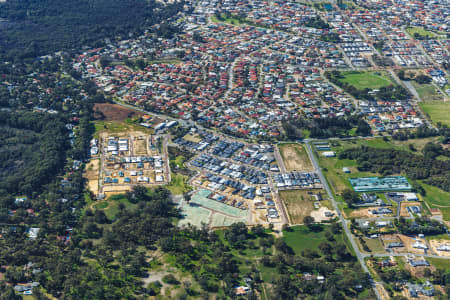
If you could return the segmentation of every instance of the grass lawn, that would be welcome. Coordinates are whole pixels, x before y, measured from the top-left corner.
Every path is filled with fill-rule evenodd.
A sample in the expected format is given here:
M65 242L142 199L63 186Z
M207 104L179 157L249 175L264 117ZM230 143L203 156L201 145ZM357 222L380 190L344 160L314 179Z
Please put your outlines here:
M436 100L443 100L444 98L443 96L433 84L419 84L415 81L411 81L413 85L420 97L423 101Z
M105 214L109 220L113 220L119 211L119 203L122 203L125 207L127 209L133 209L137 206L136 205L131 203L126 199L124 194L117 194L119 195L114 195L105 200L102 200L92 206L94 209L103 210L104 210Z
M173 194L176 195L182 195L182 194L191 190L191 188L187 183L188 177L180 174L171 173L171 180L170 184L165 187Z
M374 239L368 238L363 238L363 239L366 243L367 246L372 252L369 253L384 253L385 251L385 250L381 242L378 238ZM362 251L362 246L360 248ZM359 245L359 241L358 239L358 243Z
M328 241L325 236L327 225L316 225L316 230L312 231L306 226L301 225L297 226L291 226L289 231L283 231L283 238L288 246L290 246L297 254L306 249L317 250L320 243ZM337 242L343 242L352 255L355 255L354 249L351 246L350 242L346 238L345 234L342 233L334 236Z
M278 145L280 153L283 159L283 161L287 171L313 170L312 164L310 160L306 150L302 144L291 143L282 144Z
M351 189L352 187L349 181L349 178L358 177L369 177L378 175L373 173L367 172L361 172L357 170L356 165L356 161L346 159L344 160L340 160L336 157L332 158L327 158L320 156L319 159L319 163L324 171L324 175L325 175L329 184L333 190L335 194L341 193L344 189L348 188ZM344 167L348 167L351 169L351 173L344 173L342 169Z
M184 156L180 155L178 156L176 156L175 159L172 160L171 158L170 162L174 164L179 168L182 169L183 167L183 165L186 160L186 158Z
M307 226L291 226L292 231L283 231L283 237L285 241L295 252L295 253L299 253L303 250L308 249L317 250L320 243L327 241L324 234L324 230L317 232L310 231Z
M303 217L310 215L311 211L313 211L313 204L312 195L308 195L309 190L289 190L285 191L279 191L280 196L287 208L289 216L290 222L293 224L303 224Z
M365 72L349 71L340 73L345 77L338 80L344 83L348 83L358 89L363 89L367 88L372 89L376 89L394 84L387 75L383 73L377 72Z
M413 38L414 38L414 33L421 34L419 35L425 36L429 38L441 38L441 36L436 34L436 33L426 30L420 27L410 27L406 29L407 33Z
M426 196L421 198L423 198L428 203L431 208L436 208L440 209L443 215L444 220L449 221L450 221L450 193L446 192L439 188L422 183L421 183L426 192Z
M450 126L450 102L438 101L427 101L425 102L420 102L419 104L422 109L431 119L434 123L440 122L449 126Z
M439 268L443 269L447 272L449 272L450 270L450 260L446 259L431 258L427 258L427 260L437 268Z
M223 20L220 20L214 15L211 16L211 21L215 23L225 23L233 25L237 25L246 24L245 22L241 22L239 19L235 18L231 17L233 16L227 17L223 14L222 13Z

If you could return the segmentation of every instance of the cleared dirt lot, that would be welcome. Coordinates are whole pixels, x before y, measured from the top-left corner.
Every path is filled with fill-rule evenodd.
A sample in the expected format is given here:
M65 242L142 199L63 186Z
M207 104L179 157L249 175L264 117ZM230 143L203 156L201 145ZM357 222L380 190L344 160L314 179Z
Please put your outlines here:
M313 204L312 196L308 194L308 190L289 190L285 191L280 191L279 194L285 205L286 206L291 224L302 224L304 216L309 216L314 209Z
M145 135L137 135L135 134L132 138L134 154L137 155L148 155L147 139L148 137Z
M283 159L283 161L287 171L294 171L313 170L312 164L306 151L303 145L299 144L295 144L284 144L278 145L280 153Z
M370 212L371 211L375 209L379 209L381 207L366 207L362 208L356 209L352 211L351 212L348 217L363 218L376 218L393 216L393 213L389 214L375 215ZM390 209L394 211L393 207L392 209L391 207Z
M99 170L100 160L98 159L92 159L86 166L84 174L84 176L88 181L88 187L90 191L96 195L97 193L98 195L98 186L99 188L98 182Z
M438 239L434 240L429 240L430 250L440 256L450 256L450 251L440 251L436 249L441 245L446 245L450 246L450 240L441 239Z
M418 254L424 254L424 250L422 249L413 248L412 246L416 241L414 238L406 236L407 235L398 234L399 239L400 239L405 246L404 248L398 248L403 250L401 252L415 253ZM418 239L422 244L426 244L426 241L423 239Z
M401 203L400 216L406 217L410 217L410 215L408 211L407 212L407 207L416 206L422 207L420 206L422 205L418 202L403 202Z
M317 210L313 210L310 215L313 217L316 222L320 222L332 219L336 216L336 212L331 210L324 206L322 206ZM325 214L326 212L330 212L334 214L334 215L330 217L326 217Z
M128 118L139 117L145 114L134 110L128 109L117 104L103 103L96 103L94 106L94 114L95 118L107 121L123 121Z

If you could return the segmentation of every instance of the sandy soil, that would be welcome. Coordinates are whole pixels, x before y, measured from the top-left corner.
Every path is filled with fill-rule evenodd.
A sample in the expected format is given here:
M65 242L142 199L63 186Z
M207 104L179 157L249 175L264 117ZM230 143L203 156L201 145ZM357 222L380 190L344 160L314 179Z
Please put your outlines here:
M412 247L412 246L416 241L411 237L405 236L407 235L398 234L398 236L401 241L405 246L404 248L401 248L403 253L404 252L420 254L424 254L424 250L422 249L417 249ZM421 243L426 244L426 241L423 239L418 239Z
M86 166L85 173L84 171L84 176L88 181L88 187L90 191L96 195L97 193L98 195L98 184L99 168L100 160L98 159L92 159Z
M132 139L133 141L133 150L134 154L139 155L147 155L147 137L148 139L147 135L141 135L143 136L137 135L139 136L134 135Z
M119 194L123 193L123 192L131 190L131 186L104 186L103 189L103 191L106 195L108 197L112 195Z
M287 171L291 171L312 170L312 165L307 153L303 146L298 144L291 144L278 147L283 160L285 166Z
M313 217L316 222L320 222L328 220L333 218L336 216L336 212L334 211L329 210L327 207L322 206L317 210L313 210L310 215ZM331 212L335 214L331 217L325 217L325 212Z
M387 292L384 288L384 286L380 284L377 284L376 287L379 292L380 295L382 300L390 300L391 298Z
M437 248L441 245L449 245L450 247L450 241L448 240L441 239L438 239L434 240L430 240L429 243L431 251L435 253L439 256L450 256L450 251L438 251Z
M410 217L410 215L408 211L407 212L407 207L413 206L417 206L421 207L421 204L418 202L402 202L401 205L400 216L406 217Z
M378 209L380 207L368 207L366 208L362 208L355 210L352 211L350 215L350 217L363 218L376 218L380 217L389 216L393 214L378 215L375 215L369 212L374 209Z

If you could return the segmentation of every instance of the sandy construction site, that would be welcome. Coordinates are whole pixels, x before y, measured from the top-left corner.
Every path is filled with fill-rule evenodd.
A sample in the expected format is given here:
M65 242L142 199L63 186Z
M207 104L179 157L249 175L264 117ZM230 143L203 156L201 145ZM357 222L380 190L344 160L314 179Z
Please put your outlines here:
M125 131L123 132L100 132L98 140L91 141L91 146L98 148L98 154L93 157L86 167L85 176L88 181L88 187L92 193L109 195L130 190L132 186L136 184L149 185L159 185L166 184L170 181L167 151L163 136L150 135L140 131Z

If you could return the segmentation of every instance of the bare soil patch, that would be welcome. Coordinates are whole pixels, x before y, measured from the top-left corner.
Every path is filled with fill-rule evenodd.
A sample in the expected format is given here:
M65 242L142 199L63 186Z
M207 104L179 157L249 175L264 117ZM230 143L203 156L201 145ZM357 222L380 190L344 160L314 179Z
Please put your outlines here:
M129 109L121 106L117 104L103 103L96 103L94 106L94 115L96 119L107 121L123 121L128 118L139 117L145 114L131 109Z
M422 205L418 202L403 202L401 203L400 216L406 217L410 217L410 215L407 209L407 207L416 206L422 207L420 206Z
M450 240L440 239L436 239L434 240L429 240L430 248L432 252L436 253L436 255L441 256L450 256L450 251L440 251L436 249L441 245L446 245L450 246Z
M401 241L404 245L405 247L399 249L404 249L404 252L420 254L424 254L424 250L422 249L413 248L413 244L417 241L414 238L406 236L407 235L398 234L398 236ZM422 244L426 244L426 241L423 239L419 239L419 240Z
M287 191L280 191L279 195L286 207L289 215L290 223L293 224L302 224L304 216L309 216L314 209L313 204L312 196L308 194L308 190L289 190Z
M336 212L331 210L324 206L322 206L317 210L313 210L310 215L313 217L316 222L320 222L329 220L335 217L336 216ZM325 214L325 212L330 212L334 214L334 215L330 217L326 217Z
M283 161L287 171L295 171L312 170L313 168L311 162L304 146L300 144L284 144L279 146L280 153L283 159Z
M376 218L386 216L391 216L392 214L379 215L375 215L369 212L372 210L380 208L378 207L367 207L365 208L356 209L351 212L349 217L364 218Z
M100 160L98 159L93 159L86 165L85 169L84 176L88 181L88 187L90 191L96 195L98 194L98 182L99 170Z

